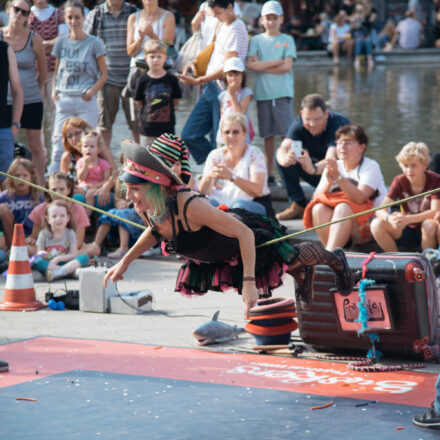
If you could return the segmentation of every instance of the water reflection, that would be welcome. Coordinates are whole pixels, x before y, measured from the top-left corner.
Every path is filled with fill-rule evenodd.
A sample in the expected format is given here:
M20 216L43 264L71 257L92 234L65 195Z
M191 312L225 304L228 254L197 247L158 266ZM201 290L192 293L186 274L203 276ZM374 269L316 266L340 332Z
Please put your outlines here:
M370 139L368 155L380 163L388 186L393 178L400 171L394 157L403 146L411 140L425 142L432 151L439 151L438 144L439 133L438 118L440 107L439 93L440 83L440 72L437 65L421 65L376 66L372 72L366 70L356 71L351 67L295 67L295 98L294 102L295 116L299 111L299 105L303 96L310 93L319 93L325 98L332 110L345 115L354 123L360 124L366 129ZM118 159L120 140L130 136L123 116L120 110L114 127L112 149L114 156ZM181 129L194 105L195 98L181 100L177 114L177 123L176 132L181 134ZM250 113L255 126L257 123L256 104L252 101ZM264 143L257 136L252 143L261 147ZM249 81L252 86L252 74Z

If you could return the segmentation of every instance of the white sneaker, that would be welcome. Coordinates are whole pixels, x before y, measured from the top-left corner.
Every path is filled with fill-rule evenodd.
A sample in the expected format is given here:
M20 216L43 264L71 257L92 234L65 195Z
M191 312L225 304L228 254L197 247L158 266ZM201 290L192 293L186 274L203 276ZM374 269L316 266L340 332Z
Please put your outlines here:
M157 247L153 248L152 248L146 251L142 254L143 257L147 257L156 256L161 254L161 248Z

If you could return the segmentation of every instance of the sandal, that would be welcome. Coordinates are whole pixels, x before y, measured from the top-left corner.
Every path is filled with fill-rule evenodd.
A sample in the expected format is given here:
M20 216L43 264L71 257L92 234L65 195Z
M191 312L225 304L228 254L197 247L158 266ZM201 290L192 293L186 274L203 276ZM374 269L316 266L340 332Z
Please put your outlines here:
M120 259L125 256L125 254L129 251L121 249L117 249L117 250L108 254L107 255L108 258L113 259Z
M335 276L335 283L337 291L343 296L347 296L351 294L355 285L353 273L349 266L346 258L345 253L341 248L335 248L332 252L342 259L343 269L339 270L338 271L334 270Z

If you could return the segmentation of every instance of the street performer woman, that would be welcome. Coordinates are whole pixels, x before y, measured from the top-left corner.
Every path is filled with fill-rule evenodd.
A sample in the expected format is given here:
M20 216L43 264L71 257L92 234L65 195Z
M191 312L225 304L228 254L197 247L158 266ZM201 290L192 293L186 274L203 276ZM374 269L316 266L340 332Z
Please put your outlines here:
M285 272L293 276L297 282L296 295L303 308L309 307L313 297L313 281L315 264L326 264L334 271L336 288L343 295L351 294L354 282L353 275L347 263L344 252L339 248L330 253L317 243L307 243L293 244L287 240L263 247L255 248L260 244L285 235L286 230L273 219L240 209L215 209L203 195L185 188L182 181L167 163L166 157L129 141L122 141L122 150L127 162L119 178L127 188L126 198L132 201L136 210L149 226L129 251L107 274L104 282L110 279L114 282L121 280L131 262L160 241L164 255L172 253L182 255L186 261L179 271L175 290L185 295L201 295L210 290L221 291L233 288L242 294L246 318L259 297L270 297L273 289L280 286Z

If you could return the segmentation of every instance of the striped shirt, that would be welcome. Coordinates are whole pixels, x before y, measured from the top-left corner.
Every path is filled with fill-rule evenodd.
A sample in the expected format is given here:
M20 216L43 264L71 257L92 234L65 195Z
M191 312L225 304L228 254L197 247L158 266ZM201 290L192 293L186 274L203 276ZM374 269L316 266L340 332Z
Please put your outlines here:
M124 2L120 14L115 17L111 12L106 2L95 7L87 16L84 26L84 31L90 34L101 38L107 51L106 61L108 70L108 79L106 83L117 86L125 86L129 70L130 58L127 53L126 47L127 31L127 22L129 15L137 11L134 6Z
M421 33L423 29L421 23L414 19L409 17L399 22L396 29L399 34L399 44L401 48L407 49L411 49L418 48L421 42Z

